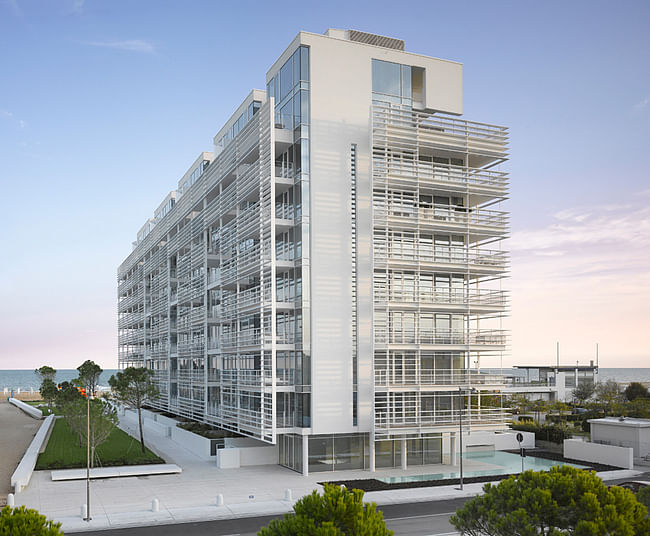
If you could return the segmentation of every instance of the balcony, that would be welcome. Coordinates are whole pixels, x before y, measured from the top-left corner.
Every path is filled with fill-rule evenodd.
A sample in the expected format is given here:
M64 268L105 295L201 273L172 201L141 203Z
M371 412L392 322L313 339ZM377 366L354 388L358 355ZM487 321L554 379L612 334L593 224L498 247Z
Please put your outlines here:
M385 287L375 289L375 305L389 304L398 308L402 306L408 307L439 306L449 306L450 308L465 309L469 307L473 309L504 309L507 303L507 292L498 290L480 289L476 290L450 289L440 289L429 287L424 287L417 290L393 288L389 291Z
M373 146L398 147L402 150L424 146L452 152L470 153L470 157L482 166L495 161L507 158L508 140L508 131L506 127L464 120L445 115L424 113L384 104L372 106Z
M378 331L376 327L375 336L375 343L380 344L413 345L460 345L483 346L502 346L506 344L506 330L469 330L469 334L466 330L446 330L424 331L418 332L410 330L396 330L388 334Z
M456 369L440 369L402 370L380 367L376 363L375 368L375 386L381 388L419 386L455 386L459 385L472 387L503 386L506 381L505 376L496 374L481 374L474 370Z
M473 234L486 235L501 235L507 232L509 219L507 212L476 208L469 209L447 205L434 205L430 208L402 205L388 205L384 202L376 202L373 207L374 224L376 228L386 227L393 228L399 227L408 229L415 228L428 229L463 233L468 231Z
M432 248L428 245L417 247L413 244L397 243L390 244L387 248L385 242L375 238L374 249L374 260L377 265L387 264L410 267L415 263L446 266L454 265L463 270L468 263L473 272L496 273L506 271L508 257L506 252L499 250L492 250L481 248L474 248L439 246Z
M377 429L389 430L428 427L432 426L436 427L457 429L459 425L459 410L419 410L415 409L398 412L392 412L382 409L375 409L375 425ZM504 426L511 415L511 411L506 408L473 408L463 410L463 424L468 430L472 427L493 426Z

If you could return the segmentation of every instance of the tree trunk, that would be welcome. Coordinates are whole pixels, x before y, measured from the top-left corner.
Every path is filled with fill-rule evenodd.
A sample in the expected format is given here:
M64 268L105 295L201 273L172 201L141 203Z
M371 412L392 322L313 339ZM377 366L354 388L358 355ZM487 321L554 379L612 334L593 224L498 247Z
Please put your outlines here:
M145 447L143 433L143 427L141 411L141 407L139 405L138 407L138 420L139 424L140 438L142 453L145 453Z

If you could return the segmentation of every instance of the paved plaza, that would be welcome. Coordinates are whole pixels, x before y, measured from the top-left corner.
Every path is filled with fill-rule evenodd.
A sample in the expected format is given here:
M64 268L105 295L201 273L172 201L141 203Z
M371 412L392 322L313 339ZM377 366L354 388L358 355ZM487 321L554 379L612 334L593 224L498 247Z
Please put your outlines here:
M40 426L41 422L29 416L13 405L9 404L3 397L0 401L0 506L5 504L7 494L11 492L11 476Z
M285 491L290 488L293 500L322 487L317 483L329 480L358 479L409 474L413 475L452 470L450 466L423 466L410 468L405 472L400 469L380 470L373 474L367 471L343 471L311 474L307 477L277 465L245 467L237 469L219 469L214 462L202 460L170 439L148 430L147 443L169 463L175 463L183 469L181 474L102 479L91 482L91 522L81 521L80 510L86 499L86 484L85 480L53 482L50 471L34 472L29 486L16 497L16 502L38 510L49 518L62 522L65 532L219 519L284 513L292 510L293 502L285 501ZM451 486L372 492L366 494L364 499L381 504L407 503L473 496L481 492L482 484L468 484L462 492ZM129 412L122 418L121 427L136 430L136 420L133 413ZM481 470L483 464L467 460L467 470ZM159 512L152 512L152 502L156 498L159 502ZM224 506L217 506L217 494L223 494Z

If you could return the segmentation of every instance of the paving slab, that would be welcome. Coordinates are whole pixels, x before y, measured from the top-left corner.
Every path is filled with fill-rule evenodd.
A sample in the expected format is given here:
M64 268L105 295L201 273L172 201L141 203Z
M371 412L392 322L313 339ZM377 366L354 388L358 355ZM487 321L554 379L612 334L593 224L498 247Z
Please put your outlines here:
M292 511L293 503L284 501L285 489L291 489L294 500L323 487L318 483L330 480L348 480L424 474L431 474L432 466L409 467L405 472L399 468L378 470L374 473L364 470L313 473L307 477L278 465L243 467L236 469L219 469L214 462L203 460L166 437L149 432L144 441L155 442L156 448L165 460L182 468L182 473L115 477L91 481L91 514L93 518L90 523L81 520L80 507L85 502L86 486L84 480L52 481L50 470L35 472L29 487L16 496L16 504L23 504L37 509L47 517L62 522L65 533L115 528L213 520L266 515L279 515ZM483 484L466 484L461 492L457 485L368 492L363 498L381 505L430 501L473 496L481 493ZM612 475L600 473L601 477L610 479L634 477L640 472L614 471ZM122 417L122 427L131 429L134 434L137 428L135 417L128 414ZM160 512L151 512L152 499L159 499ZM217 494L223 494L224 506L216 506ZM452 470L451 466L436 466L436 472Z
M182 469L177 464L152 464L150 465L141 465L110 467L94 468L90 469L90 479L99 479L125 477L168 474L182 473ZM85 480L87 477L87 469L68 469L66 470L55 470L51 472L51 479L54 481L79 480Z

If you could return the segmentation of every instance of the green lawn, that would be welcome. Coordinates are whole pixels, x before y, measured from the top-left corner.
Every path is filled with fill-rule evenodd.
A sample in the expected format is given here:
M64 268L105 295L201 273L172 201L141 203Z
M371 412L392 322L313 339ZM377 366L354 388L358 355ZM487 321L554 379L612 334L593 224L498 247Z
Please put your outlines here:
M35 470L79 468L86 467L86 445L79 446L79 436L70 429L65 419L61 418L56 420L45 452L39 455ZM157 456L148 449L143 454L139 442L121 430L116 428L105 442L96 449L95 462L96 467L165 463L162 459Z
M36 401L25 401L26 404L33 406L41 410L44 416L48 416L51 412L57 415L61 414L53 404L51 409L47 409L47 403L41 399Z

